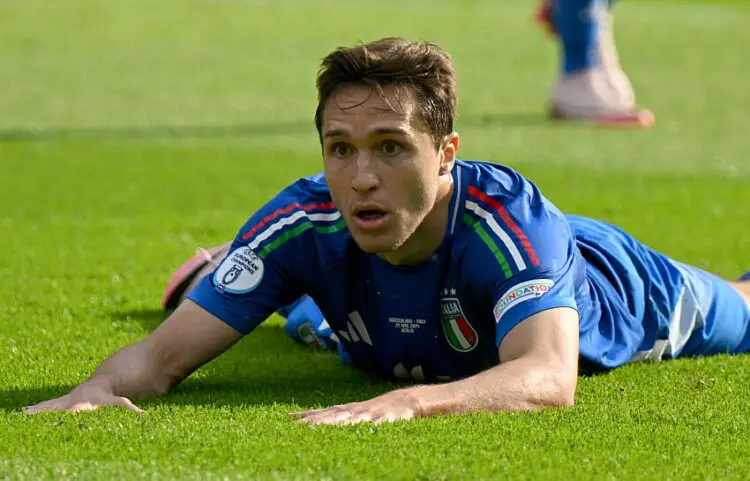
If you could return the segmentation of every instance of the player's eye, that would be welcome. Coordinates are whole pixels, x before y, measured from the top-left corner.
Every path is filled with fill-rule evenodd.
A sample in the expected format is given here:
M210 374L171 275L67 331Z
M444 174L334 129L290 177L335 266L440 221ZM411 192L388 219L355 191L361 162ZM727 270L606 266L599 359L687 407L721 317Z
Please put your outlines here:
M351 154L351 149L349 145L345 143L341 142L337 142L330 147L330 152L339 157L345 157Z
M386 140L381 145L381 149L382 153L388 156L392 156L396 155L400 153L402 148L400 144L394 141Z

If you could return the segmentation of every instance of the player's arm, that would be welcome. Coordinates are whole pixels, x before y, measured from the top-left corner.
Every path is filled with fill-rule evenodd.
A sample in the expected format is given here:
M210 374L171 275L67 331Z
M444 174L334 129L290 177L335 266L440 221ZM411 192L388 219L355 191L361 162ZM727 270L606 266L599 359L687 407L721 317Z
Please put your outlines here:
M466 413L481 411L534 410L548 407L573 406L577 383L578 367L579 318L576 310L569 308L554 308L537 313L515 326L504 338L499 349L501 364L469 378L445 384L412 388L419 414L426 416L439 414Z
M578 312L572 308L562 307L541 311L520 322L505 336L499 348L502 364L466 379L438 385L424 385L395 390L369 400L290 414L302 422L314 424L348 424L362 422L381 422L444 414L459 414L483 411L522 411L573 405L577 382L578 346Z
M144 340L121 349L103 362L89 379L64 396L37 404L26 409L27 413L52 410L68 410L72 411L89 410L108 405L122 406L135 411L140 411L130 399L163 395L200 366L219 355L241 338L242 334L191 301L185 300L169 318Z
M529 257L527 267L514 276L504 278L496 271L478 269L480 282L487 287L488 297L494 306L493 313L496 324L496 345L499 350L500 364L475 376L441 386L430 387L415 391L423 415L443 413L461 413L478 411L529 410L573 404L577 384L579 349L579 313L575 295L581 267L577 259L572 235L563 217L554 210L545 209L537 202L517 202L515 208L509 210L519 219L528 219L523 227L528 236L528 250L524 248Z
M269 240L270 234L285 232L273 226L289 227L284 219L268 222L280 213L297 213L285 205L298 206L293 188L288 188L253 215L236 237L227 256L211 275L206 275L167 320L143 341L124 348L105 361L88 380L65 396L30 407L26 412L36 412L42 410L84 410L106 405L117 405L137 410L129 398L163 395L193 371L226 350L243 336L251 332L278 308L291 302L302 294L293 276L289 274L285 262L295 262L304 270L303 262L309 258L302 245L293 244L284 249L276 249L272 255L262 257L253 251L263 247L261 240Z
M381 422L429 415L480 411L529 410L573 404L577 381L579 321L575 292L581 265L577 266L573 238L562 214L546 206L539 198L528 200L523 193L505 203L508 212L492 214L498 226L511 216L521 220L511 232L525 231L527 238L514 244L518 251L513 259L512 275L508 276L503 269L486 268L497 262L493 253L480 242L466 250L471 254L462 260L478 292L485 292L486 308L491 309L495 320L496 344L501 362L496 366L467 379L434 386L419 386L396 390L367 401L300 413L291 414L305 422L328 424L344 424L363 421ZM498 237L497 243L508 246L505 240ZM491 199L486 204L498 204Z

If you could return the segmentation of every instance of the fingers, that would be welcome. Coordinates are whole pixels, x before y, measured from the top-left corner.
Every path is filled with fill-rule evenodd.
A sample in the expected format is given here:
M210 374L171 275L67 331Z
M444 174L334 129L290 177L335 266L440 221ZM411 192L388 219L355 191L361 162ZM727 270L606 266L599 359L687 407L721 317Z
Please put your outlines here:
M45 411L55 410L55 404L58 399L54 399L52 400L44 401L39 403L35 405L29 406L24 407L23 410L24 414L34 414Z
M89 402L80 402L64 410L74 413L96 410L99 406L93 404Z
M358 421L355 421L363 416L362 414L356 413L346 409L340 409L342 410L321 413L302 419L297 422L303 422L316 425L322 424L335 425L342 425L351 424Z
M298 420L297 422L303 423L316 424L332 423L334 419L338 419L342 420L351 414L346 405L337 405L329 407L305 411L301 412L291 413L290 417Z
M26 407L22 410L26 414L35 414L43 412L67 411L74 412L87 411L95 409L95 406L87 402L81 402L73 404L61 399L55 399L36 404L36 405Z
M397 414L391 411L383 413L373 418L372 423L377 424L390 423L399 420L408 420L414 418L414 413L410 410L401 413L397 415Z
M36 414L41 412L60 411L67 411L75 413L86 411L92 411L108 405L123 407L131 411L139 413L143 413L143 411L132 403L129 399L124 397L112 396L97 402L85 401L75 401L69 396L63 396L63 397L41 402L32 406L28 406L23 409L23 414Z
M127 398L123 397L118 397L115 405L124 407L129 410L141 414L145 412L138 407Z
M330 408L322 408L304 411L289 413L288 416L294 419L297 419L310 416L332 408L333 407L328 407ZM337 406L332 406L335 407L339 407Z
M312 424L317 425L321 424L336 425L348 425L366 422L371 422L375 424L380 424L393 421L410 419L414 417L414 411L410 409L394 409L396 408L385 409L381 406L370 406L354 403L355 404L337 406L300 412L290 413L289 416L301 423Z
M357 408L358 403L349 403L351 404L340 405L342 404L327 407L297 412L289 413L289 417L296 419L308 419L317 416L329 415L332 413L337 413L341 411L348 410L350 411Z

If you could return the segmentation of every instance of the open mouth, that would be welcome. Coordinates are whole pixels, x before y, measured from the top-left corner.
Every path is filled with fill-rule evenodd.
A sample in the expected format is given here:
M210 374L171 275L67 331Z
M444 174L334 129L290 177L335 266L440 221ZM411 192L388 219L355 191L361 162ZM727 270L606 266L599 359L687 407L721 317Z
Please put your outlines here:
M379 219L385 216L385 212L380 210L374 209L365 209L358 211L355 215L356 217L362 220L368 221L375 220Z
M375 206L363 206L363 208L357 208L354 212L354 219L355 223L360 229L369 230L377 230L384 227L388 217L388 213L384 210L380 209Z

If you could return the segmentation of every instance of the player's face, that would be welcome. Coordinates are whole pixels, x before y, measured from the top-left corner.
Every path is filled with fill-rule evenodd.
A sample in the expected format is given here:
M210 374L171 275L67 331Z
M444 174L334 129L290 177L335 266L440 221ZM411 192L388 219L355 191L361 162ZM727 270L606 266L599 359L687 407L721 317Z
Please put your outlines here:
M368 87L351 86L339 89L330 97L323 112L322 141L325 175L334 203L342 214L354 239L365 252L376 253L395 264L415 262L429 256L440 243L445 232L452 181L450 171L453 166L458 139L454 133L446 140L445 147L437 148L416 110L415 98L410 88L397 92L392 86L384 89L385 97L394 108L389 107L378 93Z

